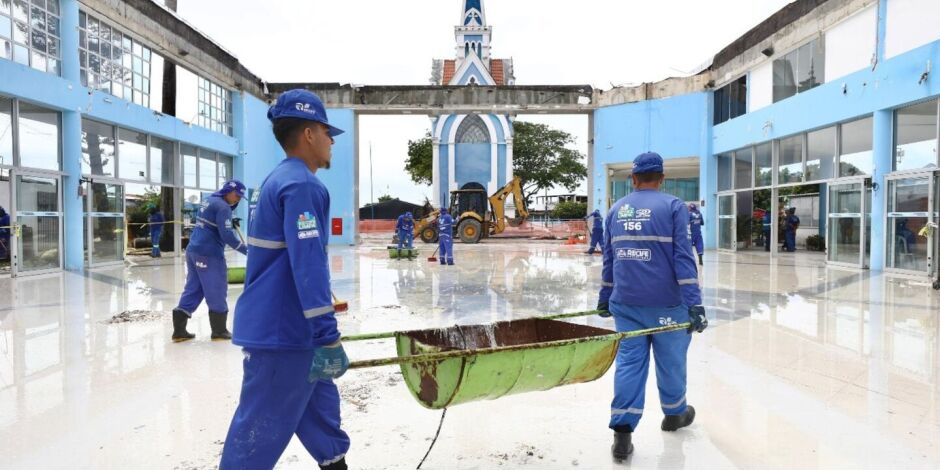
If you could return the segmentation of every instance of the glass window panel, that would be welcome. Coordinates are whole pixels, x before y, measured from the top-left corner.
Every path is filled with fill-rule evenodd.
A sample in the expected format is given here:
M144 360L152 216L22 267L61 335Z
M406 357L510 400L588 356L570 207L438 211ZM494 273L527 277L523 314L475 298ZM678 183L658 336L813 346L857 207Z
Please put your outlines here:
M19 145L20 165L26 167L60 171L59 156L60 152L59 121L59 113L26 103L20 102L19 107Z
M889 181L888 198L888 266L893 268L920 271L926 271L929 266L929 260L926 240L917 235L928 223L930 177L912 178Z
M808 133L807 136L807 156L806 171L807 175L806 180L811 181L827 179L834 177L834 172L836 149L836 127L828 128Z
M219 163L218 167L219 171L218 178L218 187L221 187L223 183L227 181L233 177L233 160L231 156L219 155Z
M753 168L752 165L752 150L749 148L735 152L735 189L743 189L752 187L752 180L751 182Z
M28 44L28 27L26 23L15 21L13 25L13 40L18 43L23 44Z
M755 178L756 186L768 186L772 185L773 171L772 144L770 142L755 146Z
M174 163L177 159L176 158L175 142L151 136L151 151L150 155L151 167L150 177L152 182L166 184L174 184Z
M59 1L60 0L48 0L46 3L46 8L49 12L53 14L58 15L60 14Z
M147 176L147 136L144 134L124 129L119 129L119 172L120 178L134 180L146 180Z
M12 22L9 17L4 16L0 16L0 37L10 39L12 38Z
M730 190L732 187L733 174L732 176L732 158L731 154L721 154L717 156L718 162L718 191Z
M28 17L29 7L25 0L13 0L13 17L18 20L25 22L28 21Z
M18 45L14 45L13 53L15 61L23 65L29 65L29 50L24 46Z
M896 145L894 157L894 167L896 171L924 168L932 168L937 166L937 100L926 102L903 108L896 111Z
M115 161L114 130L113 126L94 121L82 119L82 174L101 176L114 176Z
M79 33L79 44L80 48L85 49L87 50L88 44L87 45L87 40L86 31L84 30L80 30Z
M123 35L119 30L113 29L112 32L112 44L113 48L120 48L121 46Z
M102 40L100 43L100 55L104 61L110 60L111 56L111 44Z
M127 37L126 35L122 37L122 48L130 54L130 52L132 48L132 40L128 35Z
M45 0L31 0L32 5L33 5L37 6L41 8L45 8L46 4Z
M870 175L873 167L872 154L872 118L869 117L841 125L840 154L840 176Z
M795 57L792 53L773 61L773 101L776 102L792 96L796 93L796 69L797 65L794 61Z
M84 11L80 11L79 22L79 27L83 29L87 27L87 16L85 12Z
M102 43L108 43L110 46L111 36L111 27L105 23L101 22L100 24L99 37Z
M47 67L47 72L51 73L55 75L58 75L60 71L59 66L59 62L57 59L53 59L46 57Z
M45 52L47 51L47 45L46 37L45 33L36 30L32 30L30 35L31 37L31 46L34 51Z
M0 58L6 59L8 60L12 59L13 53L13 45L11 41L5 40L0 40Z
M197 174L197 152L196 148L185 144L180 144L180 151L182 155L183 165L183 175L184 185L187 187L198 187Z
M90 188L92 192L92 208L91 212L124 212L124 190L123 185L118 184L96 183L92 183Z
M199 167L199 188L206 190L214 190L218 188L217 184L218 182L217 176L216 157L215 152L210 152L200 149L199 154L200 158Z
M779 153L778 160L779 164L778 175L778 184L783 184L801 182L803 177L802 154L803 148L803 135L797 135L779 141Z
M33 29L37 29L41 31L46 31L46 15L44 11L39 7L33 6L31 9L30 24Z
M11 14L11 0L0 0L0 13L3 13L9 15Z
M47 51L49 55L56 58L60 57L60 53L59 48L60 43L59 40L48 36L47 41Z
M13 156L12 101L11 99L0 97L0 165L13 165Z
M47 21L47 30L49 34L55 37L60 37L60 22L58 18L54 16L48 16Z

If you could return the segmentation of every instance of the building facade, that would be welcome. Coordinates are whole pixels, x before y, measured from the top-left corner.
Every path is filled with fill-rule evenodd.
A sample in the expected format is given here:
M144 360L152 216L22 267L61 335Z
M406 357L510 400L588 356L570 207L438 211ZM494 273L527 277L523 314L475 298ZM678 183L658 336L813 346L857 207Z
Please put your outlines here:
M618 187L629 172L631 157L647 150L658 150L681 178L697 171L699 200L705 205L707 247L726 251L765 250L766 239L760 218L769 211L774 229L769 232L773 247L782 236L776 228L782 208L795 207L802 220L798 244L801 250L823 248L830 264L931 276L937 275L938 236L929 227L940 221L940 182L938 169L938 102L940 79L934 69L940 58L940 3L932 0L796 0L714 56L710 66L695 76L648 84L641 88L608 90L595 113L592 204L605 208L625 192Z
M504 114L474 114L445 114L432 119L433 162L432 167L432 204L438 208L449 204L449 192L458 189L485 189L490 195L513 178L512 147L512 117ZM431 85L458 86L492 86L511 85L515 83L512 59L497 59L491 57L492 28L487 24L483 0L462 0L458 26L455 26L455 59L433 61Z

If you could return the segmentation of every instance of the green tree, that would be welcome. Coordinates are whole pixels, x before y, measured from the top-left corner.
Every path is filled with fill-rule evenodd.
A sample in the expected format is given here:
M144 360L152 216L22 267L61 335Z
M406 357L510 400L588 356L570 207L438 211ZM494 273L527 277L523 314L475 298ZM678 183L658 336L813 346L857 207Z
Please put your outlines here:
M387 194L379 197L378 200L379 203L385 202L393 200L392 196L391 196Z
M522 179L524 196L527 200L540 190L556 186L562 186L573 192L587 175L587 167L583 164L584 154L566 147L575 142L574 137L569 133L552 128L547 125L520 121L514 123L513 172ZM408 152L405 168L415 183L428 185L432 184L432 167L433 153L430 133L426 133L424 137L415 141L409 141Z
M423 138L408 142L408 157L405 164L405 169L411 177L412 181L418 184L428 185L432 185L432 170L433 158L432 141L429 131Z
M552 209L552 217L569 220L572 219L580 219L585 217L587 212L587 204L582 202L572 201L561 201Z

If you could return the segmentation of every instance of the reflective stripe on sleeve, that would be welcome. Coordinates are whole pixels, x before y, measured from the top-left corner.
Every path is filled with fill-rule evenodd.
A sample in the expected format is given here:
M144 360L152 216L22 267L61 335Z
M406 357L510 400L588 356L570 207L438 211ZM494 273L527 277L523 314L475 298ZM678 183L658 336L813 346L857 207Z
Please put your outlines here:
M202 222L209 225L213 227L217 227L218 226L214 223L208 220L201 217L197 217L198 222Z
M614 287L614 283L612 282L608 282L604 281L606 282L602 282L602 287Z
M309 319L326 314L334 312L334 307L331 305L327 306L321 307L305 310L304 313L305 318Z
M629 241L651 241L663 243L673 243L673 237L652 236L642 235L621 235L612 238L612 242Z
M694 278L690 278L692 279L682 279L678 280L678 285L698 285L698 279Z
M248 245L251 246L269 249L285 249L287 246L286 242L282 241L275 241L249 237L248 240Z

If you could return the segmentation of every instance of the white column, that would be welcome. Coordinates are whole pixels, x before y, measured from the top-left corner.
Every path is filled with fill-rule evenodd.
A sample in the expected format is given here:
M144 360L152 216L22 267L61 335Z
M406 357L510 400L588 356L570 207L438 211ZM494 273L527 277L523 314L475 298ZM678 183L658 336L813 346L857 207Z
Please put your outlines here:
M455 170L455 159L456 147L452 139L448 144L448 167L449 171L448 175L449 183L449 191L453 191L457 189L457 184Z
M505 171L507 184L511 182L514 178L513 169L513 142L511 138L506 138L506 167ZM515 218L515 204L522 204L522 201L515 201L513 206L506 205L506 216L510 218Z
M439 145L440 141L437 137L432 140L432 196L431 200L433 207L441 207L440 200L440 180Z
M488 185L488 193L493 194L499 188L497 187L498 181L498 143L494 134L491 146L491 176Z

